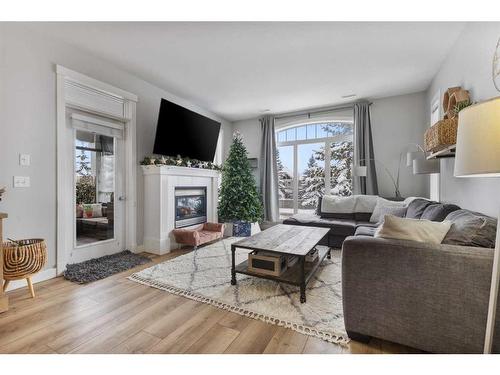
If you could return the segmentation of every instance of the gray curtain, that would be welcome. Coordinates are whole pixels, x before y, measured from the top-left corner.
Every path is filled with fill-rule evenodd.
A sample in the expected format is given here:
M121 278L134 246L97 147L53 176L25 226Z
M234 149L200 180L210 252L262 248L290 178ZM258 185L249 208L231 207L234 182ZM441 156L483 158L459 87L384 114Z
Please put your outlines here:
M260 189L263 201L264 215L264 220L269 221L277 221L279 218L279 204L278 181L278 176L276 154L276 140L274 120L274 116L267 115L260 119L262 135L260 161L259 160L260 176Z
M372 136L370 114L370 105L366 102L363 102L354 104L354 137L355 141L354 146L354 165L367 166L367 173L366 177L353 177L354 189L354 193L357 194L378 195L378 188L375 164L375 160Z

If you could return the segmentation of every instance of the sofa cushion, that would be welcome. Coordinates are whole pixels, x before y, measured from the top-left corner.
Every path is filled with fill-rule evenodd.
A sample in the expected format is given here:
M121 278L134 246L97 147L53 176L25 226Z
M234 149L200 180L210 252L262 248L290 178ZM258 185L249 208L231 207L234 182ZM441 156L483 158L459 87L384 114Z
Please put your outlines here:
M311 214L307 213L301 214L299 213L283 221L283 224L300 225L314 226L319 227L323 227L332 229L335 235L342 236L349 236L354 234L357 223L353 220L341 219L323 218L315 214Z
M358 212L354 214L354 217L355 221L360 222L370 222L370 217L371 219L372 212Z
M358 225L355 232L355 236L369 236L373 237L378 228L376 226L372 226Z
M452 204L445 204L438 203L434 204L431 204L426 207L421 215L420 219L422 219L439 222L443 221L450 213L460 209L460 207L456 205Z
M463 209L452 212L444 219L450 221L452 225L450 230L442 242L446 244L480 247L494 248L495 244L497 220L491 217L475 212Z
M440 244L443 240L450 229L452 224L450 221L436 222L426 220L418 219L402 218L391 215L385 215L384 221L376 231L373 237L380 238L406 240L428 243L435 244Z
M426 199L420 198L416 198L418 199L413 199L408 205L407 207L406 218L416 219L420 219L426 207L432 204L436 204L438 202L434 202Z
M383 219L384 215L389 214L396 216L401 217L405 216L406 212L406 207L403 201L390 201L383 198L378 198L377 203L372 214L370 218L370 222L374 222L375 223L379 222Z

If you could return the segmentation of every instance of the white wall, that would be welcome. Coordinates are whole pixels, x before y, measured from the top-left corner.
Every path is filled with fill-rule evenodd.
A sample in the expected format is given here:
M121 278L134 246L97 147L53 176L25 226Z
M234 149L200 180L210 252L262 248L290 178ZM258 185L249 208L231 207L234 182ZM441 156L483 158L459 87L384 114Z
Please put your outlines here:
M400 172L400 190L403 197L416 196L429 197L429 175L414 175L411 167L406 167L406 154L407 150L416 151L416 147L408 144L423 144L423 137L427 124L427 119L423 112L425 108L425 92L410 94L374 100L371 107L372 133L374 144L375 158L385 165L395 177L399 158L403 154ZM376 168L379 188L379 196L394 196L394 187L387 173L379 163Z
M413 175L411 168L406 168L406 152L408 148L408 143L423 143L423 134L427 126L425 112L425 92L417 93L374 100L371 107L372 119L372 130L374 142L375 158L389 168L392 174L396 174L400 153L404 152L404 159L401 164L400 191L405 196L428 196L429 192L428 185L429 178L425 175ZM260 150L261 132L258 118L233 122L234 130L241 133L250 157L260 157ZM383 167L379 164L377 170L380 196L394 196L394 189L390 179Z
M243 139L245 145L247 149L249 158L260 158L261 136L262 133L260 123L258 118L244 120L233 122L233 128L234 132L239 132Z
M493 53L497 42L500 37L500 23L471 23L466 26L433 80L427 92L426 107L426 116L430 118L430 102L439 89L442 95L447 88L455 86L461 86L470 91L472 100L476 102L500 95L494 86L491 77ZM441 160L441 179L440 192L442 201L455 203L463 207L496 216L500 202L500 180L493 178L453 178L454 158Z
M0 24L0 186L6 186L8 191L0 205L0 211L9 213L4 230L5 236L16 238L42 237L46 239L49 253L47 268L55 267L56 261L56 87L55 64L59 64L138 95L137 116L137 160L152 152L160 98L165 98L211 118L222 122L224 135L223 149L225 154L231 138L232 124L197 106L113 66L106 62L64 43L25 31L20 26L11 24ZM142 245L143 231L143 177L138 168L138 243ZM12 188L13 175L31 176L31 188ZM31 167L19 167L19 153L31 154Z

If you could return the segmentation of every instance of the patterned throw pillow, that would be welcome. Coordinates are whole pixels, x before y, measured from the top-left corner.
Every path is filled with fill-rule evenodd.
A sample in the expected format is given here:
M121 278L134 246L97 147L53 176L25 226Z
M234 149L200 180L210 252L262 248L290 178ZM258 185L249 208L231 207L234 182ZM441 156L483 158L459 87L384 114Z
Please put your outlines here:
M86 218L92 218L93 216L93 209L92 204L84 204L83 207L83 217Z
M76 218L83 218L83 211L84 213L83 205L79 204L77 204L76 207Z

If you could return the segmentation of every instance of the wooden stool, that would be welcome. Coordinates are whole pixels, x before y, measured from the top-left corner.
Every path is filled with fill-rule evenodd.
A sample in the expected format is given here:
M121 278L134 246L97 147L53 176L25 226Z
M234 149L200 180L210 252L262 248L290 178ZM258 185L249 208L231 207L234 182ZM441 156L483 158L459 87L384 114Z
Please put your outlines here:
M5 291L10 281L15 280L26 279L32 298L34 298L35 294L31 278L35 274L39 272L44 266L46 262L47 256L45 241L42 239L27 239L13 242L14 241L7 242L3 244L4 258L4 267L3 267L5 283L4 282L3 290Z

